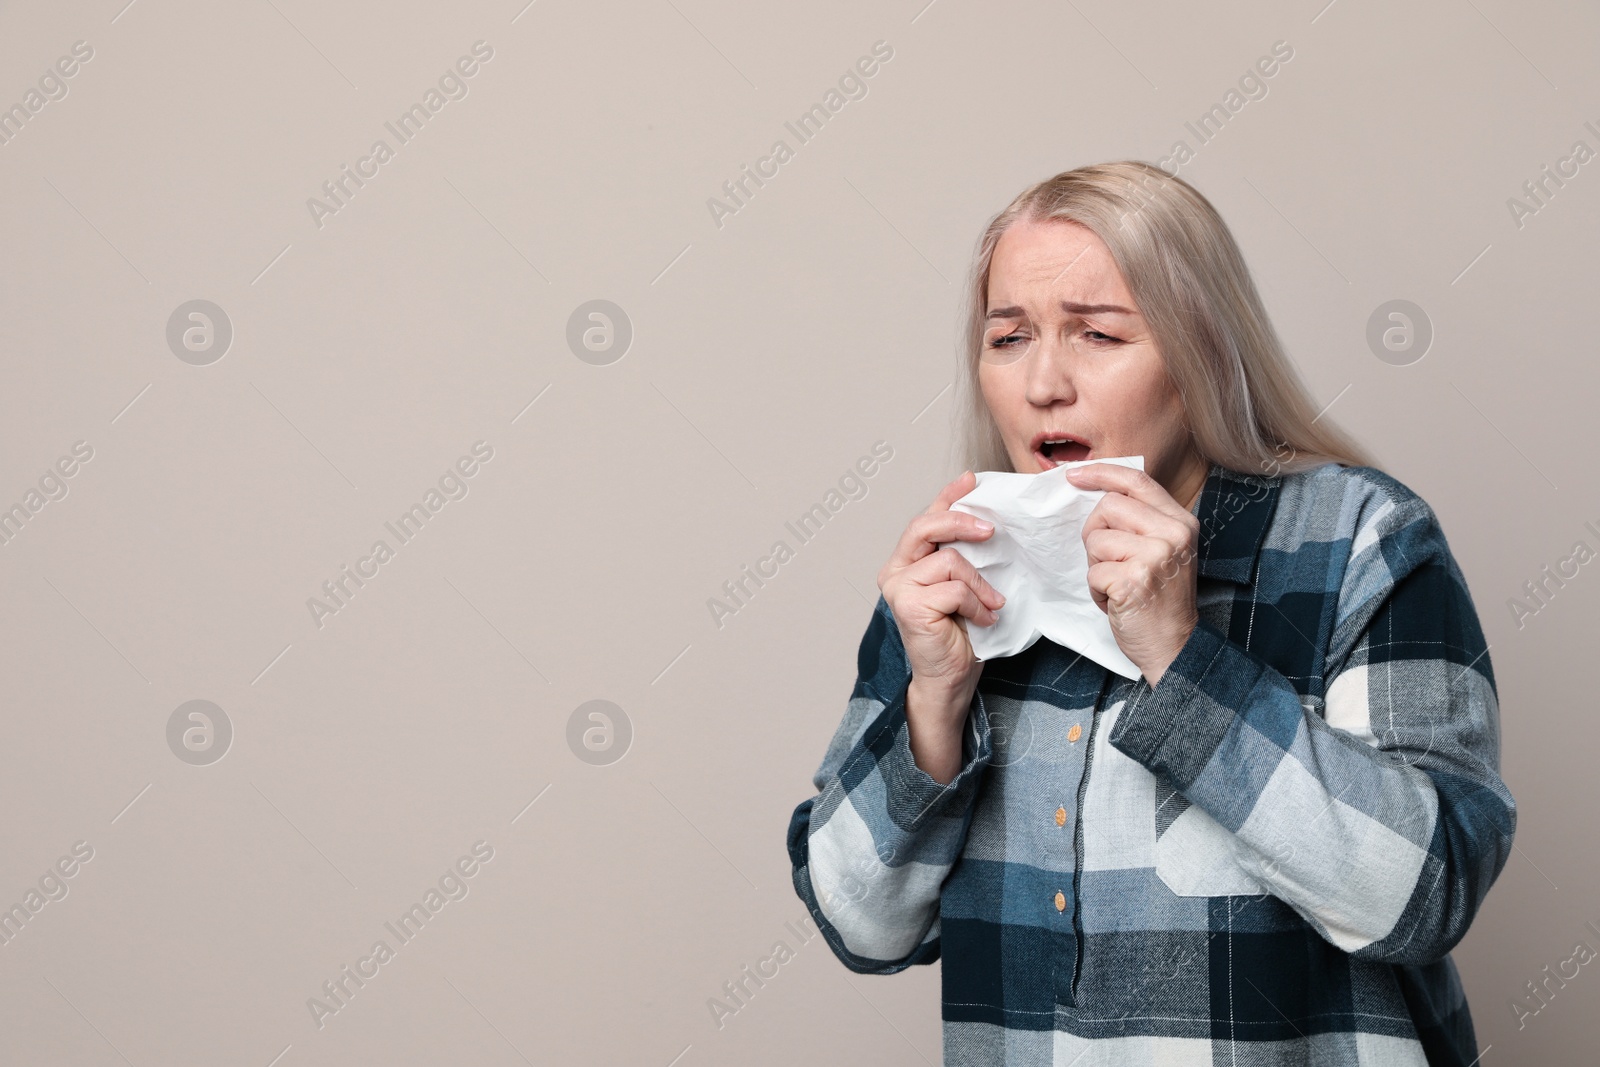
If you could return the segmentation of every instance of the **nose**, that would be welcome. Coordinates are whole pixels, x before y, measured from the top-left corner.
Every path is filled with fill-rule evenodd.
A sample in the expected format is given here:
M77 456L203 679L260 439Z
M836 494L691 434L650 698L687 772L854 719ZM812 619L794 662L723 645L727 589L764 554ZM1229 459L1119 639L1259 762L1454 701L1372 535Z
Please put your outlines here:
M1049 331L1034 341L1025 355L1026 399L1035 406L1046 407L1057 401L1073 402L1076 397L1074 381L1076 355L1070 342L1057 331Z

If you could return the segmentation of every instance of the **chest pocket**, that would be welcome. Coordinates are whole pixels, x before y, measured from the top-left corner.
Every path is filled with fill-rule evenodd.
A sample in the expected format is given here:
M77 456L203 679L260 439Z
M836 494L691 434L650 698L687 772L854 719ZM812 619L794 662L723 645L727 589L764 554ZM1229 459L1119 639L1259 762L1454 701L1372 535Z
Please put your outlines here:
M1155 865L1157 876L1175 895L1188 897L1252 896L1267 893L1266 889L1240 862L1241 847L1234 835L1203 810L1193 806L1164 780L1158 789L1157 830Z

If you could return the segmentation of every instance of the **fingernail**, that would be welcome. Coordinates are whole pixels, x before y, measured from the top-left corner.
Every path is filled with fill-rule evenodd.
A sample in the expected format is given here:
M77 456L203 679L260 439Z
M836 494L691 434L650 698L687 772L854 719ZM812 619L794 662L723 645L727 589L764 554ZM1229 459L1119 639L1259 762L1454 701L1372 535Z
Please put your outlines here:
M993 529L994 527L993 523L979 519L975 521L979 529L987 531Z

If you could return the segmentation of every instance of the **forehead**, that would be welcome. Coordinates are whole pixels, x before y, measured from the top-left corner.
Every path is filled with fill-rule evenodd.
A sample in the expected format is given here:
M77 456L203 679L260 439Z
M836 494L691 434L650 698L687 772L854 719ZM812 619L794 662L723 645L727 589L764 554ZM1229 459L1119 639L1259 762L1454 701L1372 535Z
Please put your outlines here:
M1012 223L1000 237L991 260L988 289L989 304L1045 304L1067 299L1083 303L1114 303L1132 307L1133 300L1106 244L1087 227L1072 221L1022 219Z

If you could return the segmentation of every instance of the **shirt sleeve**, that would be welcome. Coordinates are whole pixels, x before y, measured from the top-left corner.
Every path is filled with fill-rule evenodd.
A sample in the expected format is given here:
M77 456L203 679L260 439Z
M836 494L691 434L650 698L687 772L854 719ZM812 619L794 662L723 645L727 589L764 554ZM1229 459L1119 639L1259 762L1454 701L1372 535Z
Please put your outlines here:
M1328 638L1323 713L1304 705L1291 681L1202 620L1154 689L1141 679L1110 736L1113 745L1148 768L1168 775L1186 797L1231 832L1238 864L1270 893L1288 904L1333 945L1359 958L1420 965L1442 958L1460 940L1509 855L1515 826L1515 802L1499 775L1499 720L1496 688L1476 610L1435 515L1425 502L1413 496L1372 498L1361 510L1331 616L1321 621Z
M911 674L893 617L881 595L859 649L857 677L842 720L812 781L818 793L795 808L787 834L795 888L838 958L859 973L888 974L939 959L939 901L942 885L964 846L979 781L993 753L981 694L975 693L964 733L962 765L954 780L942 785L914 763L904 702Z

